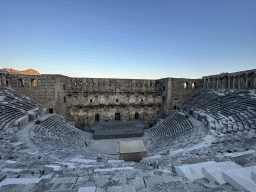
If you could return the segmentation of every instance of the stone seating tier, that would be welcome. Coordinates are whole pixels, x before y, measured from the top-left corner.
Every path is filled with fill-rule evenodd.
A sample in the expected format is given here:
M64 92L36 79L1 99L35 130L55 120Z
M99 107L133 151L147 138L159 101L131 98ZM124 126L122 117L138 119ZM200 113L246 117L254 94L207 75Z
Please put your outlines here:
M174 111L170 111L165 115L168 115L165 119L154 126L150 129L147 130L153 141L157 141L171 137L175 137L177 135L187 131L193 128L192 123L187 119L183 116Z
M196 118L200 120L204 119L206 124L210 126L218 132L222 133L226 133L241 132L244 134L253 133L254 130L251 131L252 127L255 127L256 111L256 100L249 94L250 92L246 90L218 90L202 89L196 93L189 98L176 108L181 111L188 112ZM214 121L211 124L210 121ZM223 126L223 122L225 122Z

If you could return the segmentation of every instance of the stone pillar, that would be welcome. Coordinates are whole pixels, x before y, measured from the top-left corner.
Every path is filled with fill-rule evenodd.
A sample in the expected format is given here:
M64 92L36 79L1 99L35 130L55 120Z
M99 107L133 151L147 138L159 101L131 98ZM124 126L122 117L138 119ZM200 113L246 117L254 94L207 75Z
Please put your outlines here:
M245 89L246 89L250 88L248 87L249 75L251 74L247 73L246 74L246 78L245 85Z
M228 88L227 83L227 76L223 76L222 79L222 89L227 89Z
M238 77L238 89L241 89L241 78L242 78L240 74Z
M237 88L236 87L236 76L234 76L233 79L233 89Z
M230 85L231 81L230 76L227 77L228 85L228 89L230 89Z
M208 78L208 79L207 83L208 81L207 85L208 83L207 88L210 89L211 87L211 78Z
M213 88L216 89L217 85L217 78L215 76L213 79Z
M217 77L217 87L215 88L220 89L222 88L221 77Z
M254 89L256 89L256 70L252 75L253 90Z
M1 78L2 84L2 86L6 86L6 78L5 74L2 74Z
M203 87L206 88L207 88L207 84L206 79L205 77L204 80Z

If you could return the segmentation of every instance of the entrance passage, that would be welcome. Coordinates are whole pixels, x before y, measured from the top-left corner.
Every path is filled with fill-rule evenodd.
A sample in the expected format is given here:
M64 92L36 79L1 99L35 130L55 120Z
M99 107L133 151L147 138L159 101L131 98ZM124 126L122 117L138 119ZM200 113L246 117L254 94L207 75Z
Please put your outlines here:
M99 121L99 115L95 115L95 121Z
M115 113L115 120L120 120L120 113Z
M139 114L137 113L135 113L135 119L139 119Z
M53 113L53 109L51 108L49 108L49 113Z

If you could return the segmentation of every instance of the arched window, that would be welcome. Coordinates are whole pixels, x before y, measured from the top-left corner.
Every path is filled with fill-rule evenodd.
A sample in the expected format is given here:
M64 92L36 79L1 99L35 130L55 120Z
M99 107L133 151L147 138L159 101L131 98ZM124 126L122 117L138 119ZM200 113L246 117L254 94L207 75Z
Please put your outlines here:
M192 83L192 89L196 89L196 83Z
M23 79L19 79L18 82L18 87L24 87L24 83L25 84Z
M184 85L184 89L188 89L188 82L185 82Z
M31 79L31 87L36 87L37 85L37 80L35 79Z
M139 114L137 113L135 113L135 119L139 119Z
M95 116L95 121L99 121L99 115L97 113Z

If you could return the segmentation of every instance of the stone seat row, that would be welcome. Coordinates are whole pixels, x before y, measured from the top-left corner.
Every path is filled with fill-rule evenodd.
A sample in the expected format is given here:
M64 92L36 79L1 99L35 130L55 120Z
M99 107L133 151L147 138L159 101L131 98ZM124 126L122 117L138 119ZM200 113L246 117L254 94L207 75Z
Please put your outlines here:
M41 124L34 129L34 132L40 134L44 136L49 136L50 138L54 135L58 140L69 142L68 139L73 140L72 144L79 143L80 143L84 145L86 144L86 136L85 138L86 133L83 132L72 126L67 123L63 122L58 115L53 115L48 118L44 120Z
M35 108L35 107L39 107L39 109L43 109L44 107L25 96L11 88L2 88L0 94L0 96L4 96L4 100L1 102L5 102L10 103L12 101L14 102L14 106L16 102L17 103L21 104L30 108L29 110L31 110ZM18 107L19 109L19 106Z
M167 117L162 121L157 124L147 131L151 137L153 141L158 141L164 139L166 139L170 137L174 137L179 134L183 132L185 132L193 128L193 126L191 122L187 119L174 111L168 113L169 116Z
M44 127L40 127L39 129L36 129L29 133L32 135L32 136L46 140L52 140L58 142L65 143L69 144L83 147L85 146L85 142L77 137L66 135L68 134L56 132L55 130L51 130Z
M43 121L41 125L50 129L54 129L59 131L62 132L64 131L65 133L78 136L83 136L84 134L81 135L81 134L80 130L77 129L69 124L68 124L64 122L63 121L61 116L57 114L51 116L44 121Z
M3 101L1 102L5 102L10 106L15 106L17 108L24 109L22 110L28 111L33 109L37 107L42 108L40 109L44 108L39 105L33 102L29 102L25 100L19 100L15 98L14 97L10 99L6 97L5 97Z
M256 130L255 131L256 119L256 100L252 98L248 93L250 92L226 90L225 94L221 91L202 89L195 94L190 98L177 107L179 110L188 112L194 115L195 118L202 120L213 129L221 133L236 133L245 135L250 134L254 135Z

